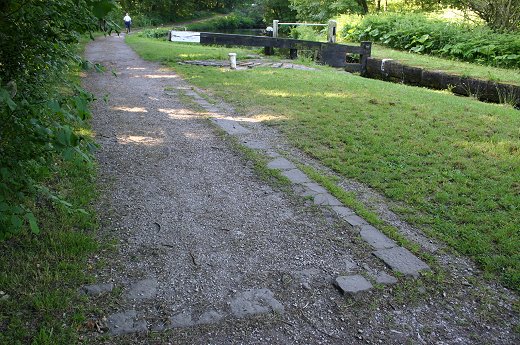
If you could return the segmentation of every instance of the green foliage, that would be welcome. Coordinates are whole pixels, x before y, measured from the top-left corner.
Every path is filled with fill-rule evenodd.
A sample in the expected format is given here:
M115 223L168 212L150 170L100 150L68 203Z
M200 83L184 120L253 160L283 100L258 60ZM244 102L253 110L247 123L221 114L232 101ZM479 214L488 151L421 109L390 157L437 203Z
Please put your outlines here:
M155 29L144 29L138 32L137 34L141 37L151 38L160 39L167 39L169 31L172 29L168 28L157 28Z
M0 240L22 232L25 227L35 233L41 231L34 213L34 197L51 200L65 206L70 205L52 190L42 185L42 181L56 173L55 160L82 161L86 164L90 163L89 153L94 146L89 139L75 130L90 116L88 104L93 97L68 79L72 65L85 67L92 66L84 61L76 54L76 45L82 33L98 29L98 21L116 5L112 0L71 0L49 1L35 0L21 1L11 0L2 3L0 19L0 109L0 224Z
M290 0L265 0L259 2L263 13L264 20L267 25L271 25L273 20L279 20L287 22L291 22L296 21L296 11L290 7Z
M327 41L327 29L305 26L297 26L292 28L290 32L290 37L292 38L311 41Z
M136 26L154 26L168 22L175 22L207 16L209 12L220 12L224 13L229 12L238 1L232 0L215 1L213 0L185 0L181 1L161 0L142 0L138 1L132 0L119 0L120 9L115 19L121 22L125 12L129 12L132 19Z
M365 12L366 1L350 0L336 0L332 1L324 0L290 0L291 4L290 7L296 11L298 19L303 20L315 21L322 22L326 21L339 14L350 13L364 13Z
M342 35L348 40L370 40L394 48L417 53L429 54L499 67L520 68L520 36L513 34L503 34L497 33L484 26L476 26L465 23L457 23L436 19L430 19L420 14L381 14L365 16L356 26L345 26Z
M231 14L224 16L214 18L206 21L198 22L191 24L187 26L189 30L200 31L211 31L231 29L253 28L264 27L261 16L252 17L239 13L231 13Z
M504 0L459 0L455 3L460 7L469 9L475 13L489 25L494 30L507 32L508 31L515 31L520 29L520 1Z
M95 216L90 214L71 214L68 209L47 203L41 205L36 212L42 228L53 229L36 236L24 233L0 243L0 288L8 296L0 299L0 344L75 344L78 340L78 332L84 325L86 304L77 292L79 286L88 282L88 259L98 247L94 239L86 233L77 229L92 230L96 227ZM59 190L66 198L74 201L76 207L88 208L95 195L94 180L94 169L79 162L60 162L58 174L52 178L53 188Z

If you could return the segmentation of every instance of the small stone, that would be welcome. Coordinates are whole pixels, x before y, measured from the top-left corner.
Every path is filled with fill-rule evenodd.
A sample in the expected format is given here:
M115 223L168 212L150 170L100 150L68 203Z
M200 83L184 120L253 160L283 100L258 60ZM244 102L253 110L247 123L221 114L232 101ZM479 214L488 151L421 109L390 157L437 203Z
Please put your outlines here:
M340 276L335 279L335 284L344 294L355 295L361 292L367 291L372 288L372 284L361 275L352 275L350 276Z
M210 311L203 313L200 317L197 323L198 324L209 324L216 323L221 320L224 316L216 311Z
M313 182L309 183L305 183L304 185L306 188L306 195L310 195L314 196L314 195L327 193L327 190L318 184Z
M354 214L354 211L351 209L347 207L341 206L336 206L332 207L333 211L339 216L344 219Z
M390 275L385 272L381 272L375 277L376 283L380 284L389 285L395 284L399 281L396 278Z
M192 316L191 311L185 311L183 312L178 314L171 317L170 320L170 327L175 328L180 328L189 327L195 325L195 322L192 321Z
M361 227L360 236L369 244L375 249L383 249L396 247L396 243L390 239L373 226L369 225L362 225Z
M282 174L283 175L289 179L292 183L298 184L302 184L311 182L309 178L301 171L298 169L291 169L293 170L283 171Z
M111 334L116 335L132 333L143 332L147 332L147 326L145 320L137 320L137 312L134 310L118 313L113 314L108 317L107 324L109 330Z
M314 204L316 205L335 206L339 206L343 204L336 198L330 194L329 193L325 193L323 194L319 194L314 197Z
M270 169L285 170L289 170L297 168L291 162L286 159L282 157L280 157L268 163L267 167Z
M388 249L384 249L376 251L373 254L382 260L393 270L402 273L402 274L417 277L421 271L428 270L430 269L428 265L414 255L406 249L402 247L396 247Z
M212 121L216 124L222 129L226 132L231 135L243 134L247 134L251 132L250 131L244 127L240 125L237 121L234 120L224 119L213 118Z
M114 289L114 284L110 283L106 283L108 284L102 284L88 285L84 286L81 288L81 292L82 292L89 296L98 296L104 293L110 292Z
M256 314L268 313L272 311L283 313L284 309L283 305L273 297L273 292L268 289L262 288L264 289L253 289L240 293L230 302L231 310L233 315L240 318Z
M352 214L343 218L353 227L357 226L366 225L367 223L364 219L355 214Z
M153 298L156 294L158 282L155 278L151 278L143 280L137 282L132 285L127 293L127 298L134 299L146 299Z

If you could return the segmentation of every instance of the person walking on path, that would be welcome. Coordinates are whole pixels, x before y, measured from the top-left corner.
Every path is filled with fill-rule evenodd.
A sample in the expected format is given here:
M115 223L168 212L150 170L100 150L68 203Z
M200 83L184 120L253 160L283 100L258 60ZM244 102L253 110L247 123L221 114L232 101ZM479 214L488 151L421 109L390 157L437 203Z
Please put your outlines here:
M125 24L126 30L127 35L129 32L130 34L131 24L131 18L127 12L123 19Z

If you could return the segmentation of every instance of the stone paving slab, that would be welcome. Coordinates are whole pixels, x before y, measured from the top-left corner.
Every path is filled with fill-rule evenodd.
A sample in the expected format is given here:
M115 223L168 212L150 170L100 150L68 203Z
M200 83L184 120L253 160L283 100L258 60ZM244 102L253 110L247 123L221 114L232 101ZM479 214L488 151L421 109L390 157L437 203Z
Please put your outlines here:
M280 157L268 163L267 167L270 169L285 170L289 170L296 169L296 166L288 160L282 157Z
M343 206L335 206L331 208L333 209L333 211L340 217L344 219L355 214L353 210L347 207Z
M106 283L108 284L100 284L88 285L84 286L81 288L81 292L82 292L89 296L95 296L93 297L99 296L104 293L107 293L112 291L114 287L114 284L110 283Z
M341 218L345 219L344 220L352 226L354 227L358 226L367 225L368 223L361 217L354 213Z
M190 327L195 325L196 324L192 319L192 315L190 311L185 311L183 312L175 315L170 318L170 328L177 328Z
M378 251L373 252L374 255L382 260L393 270L401 273L405 275L410 276L418 277L421 271L430 270L429 266L405 248L401 247L393 247L395 248L376 250Z
M335 284L344 294L353 295L359 294L359 293L370 290L373 286L367 279L360 275L353 275L349 276L340 276L335 279Z
M107 325L109 332L113 335L119 335L132 333L143 332L147 332L147 325L145 320L137 320L137 312L134 310L130 310L124 312L116 313L109 316L107 320Z
M339 200L330 194L329 193L326 193L322 194L318 194L314 196L314 205L333 206L341 206L342 204Z
M213 118L211 120L215 123L222 129L226 132L231 135L244 134L249 134L250 132L249 130L242 126L236 121L227 119L223 119Z
M375 277L375 279L376 283L380 284L389 285L395 284L399 281L396 278L390 275L385 272L379 272Z
M320 185L314 182L310 182L312 183L305 183L304 186L306 187L308 195L310 195L314 196L314 195L327 193L328 191Z
M137 282L132 285L129 289L126 295L128 299L147 299L155 297L157 289L158 281L154 277L149 279L145 279Z
M293 170L283 171L282 174L283 175L288 178L291 182L297 184L301 184L310 183L311 181L303 172L298 169L291 169Z
M248 140L243 142L243 145L251 149L256 150L265 150L269 149L269 148L268 144L263 141L257 140Z
M265 288L261 289L254 289L239 293L235 297L230 303L231 311L234 316L240 318L245 317L250 315L268 313L274 311L280 313L284 313L284 306L273 297L273 292L268 289Z
M197 322L197 324L201 325L206 324L211 324L219 322L220 320L224 318L224 315L216 311L212 310L213 311L208 311L202 314Z
M361 227L360 236L369 244L375 249L386 249L395 247L398 245L394 241L390 239L386 236L380 231L374 227L370 225L362 225Z

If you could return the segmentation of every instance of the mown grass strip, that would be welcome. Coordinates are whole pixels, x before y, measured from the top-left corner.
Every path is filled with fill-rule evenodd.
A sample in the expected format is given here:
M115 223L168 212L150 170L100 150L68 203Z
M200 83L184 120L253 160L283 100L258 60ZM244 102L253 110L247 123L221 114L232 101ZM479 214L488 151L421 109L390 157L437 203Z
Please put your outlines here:
M458 251L471 257L488 273L498 275L506 285L516 290L520 289L520 138L520 113L511 107L482 103L471 99L457 97L446 93L367 79L323 67L315 71L304 71L262 68L239 71L178 64L174 62L173 67L189 81L232 103L237 110L248 116L271 119L268 123L278 126L294 145L340 174L366 183L390 198L406 205L407 212L404 217L417 226L445 241ZM131 36L128 41L136 51L149 59L160 61L180 61L188 51L203 56L217 58L233 50L229 49L158 42Z

